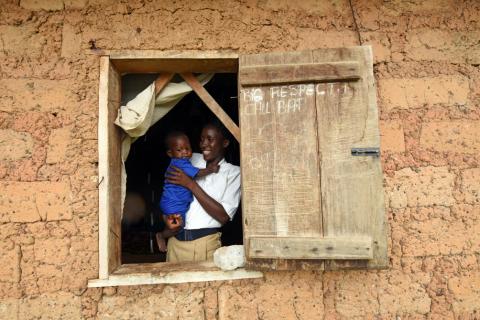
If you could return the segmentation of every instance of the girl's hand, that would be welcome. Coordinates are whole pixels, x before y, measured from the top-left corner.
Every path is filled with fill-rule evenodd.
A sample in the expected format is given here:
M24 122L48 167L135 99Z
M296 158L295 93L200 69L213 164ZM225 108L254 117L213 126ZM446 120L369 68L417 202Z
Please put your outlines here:
M166 176L166 180L171 183L174 184L179 185L191 190L194 180L192 179L187 175L180 169L178 167L172 166L170 171L167 172Z

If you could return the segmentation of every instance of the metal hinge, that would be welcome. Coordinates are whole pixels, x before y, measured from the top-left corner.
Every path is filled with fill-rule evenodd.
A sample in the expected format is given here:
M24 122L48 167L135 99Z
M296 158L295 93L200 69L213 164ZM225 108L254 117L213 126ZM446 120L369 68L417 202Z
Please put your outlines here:
M368 156L379 157L380 155L380 149L378 148L352 148L351 151L351 155L354 156Z

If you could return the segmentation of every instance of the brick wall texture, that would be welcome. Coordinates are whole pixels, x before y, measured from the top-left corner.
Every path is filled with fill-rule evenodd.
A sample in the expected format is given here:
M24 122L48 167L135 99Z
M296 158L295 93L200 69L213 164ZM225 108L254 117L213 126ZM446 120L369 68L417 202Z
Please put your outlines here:
M349 0L303 1L273 0L197 1L101 0L0 0L0 319L7 319L273 319L480 319L480 2L476 0L352 0L361 40L374 47L374 70L377 83L388 228L390 265L387 270L375 271L314 272L310 271L266 273L264 279L173 285L139 286L98 289L87 289L87 281L98 276L97 118L98 112L99 59L91 46L101 49L226 50L250 53L359 45Z

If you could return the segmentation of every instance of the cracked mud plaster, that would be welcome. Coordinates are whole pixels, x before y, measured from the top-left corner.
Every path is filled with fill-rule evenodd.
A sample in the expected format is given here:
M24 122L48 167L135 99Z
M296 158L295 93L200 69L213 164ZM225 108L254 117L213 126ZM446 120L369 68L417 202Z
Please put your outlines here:
M373 46L382 140L382 163L385 174L389 237L390 269L381 271L295 272L265 273L265 279L188 284L86 289L87 281L98 275L98 230L96 144L97 135L99 58L91 48L93 43L98 50L233 50L242 53L251 53L358 45L358 35L354 25L348 0L306 1L296 2L280 0L201 1L26 0L16 1L6 0L0 10L0 241L0 319L220 319L477 319L480 313L480 178L479 170L480 100L480 3L475 0L382 1L352 0L362 41Z

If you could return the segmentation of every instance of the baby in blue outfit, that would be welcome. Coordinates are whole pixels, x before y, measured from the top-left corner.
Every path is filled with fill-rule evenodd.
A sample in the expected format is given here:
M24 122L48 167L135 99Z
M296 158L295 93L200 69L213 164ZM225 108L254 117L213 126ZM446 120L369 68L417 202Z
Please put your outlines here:
M188 138L186 134L180 131L173 131L166 136L165 143L167 150L167 154L171 159L165 175L167 177L173 166L181 169L187 175L192 178L197 178L205 176L209 174L218 172L219 165L211 166L204 169L200 169L193 166L190 161L192 154L192 149ZM193 200L193 196L190 190L182 186L173 184L165 180L162 196L160 202L160 209L167 219L175 215L180 215L184 224L185 221L185 215L189 208L190 204ZM165 252L166 248L165 238L172 236L167 228L164 231L157 233L156 238L160 251Z

